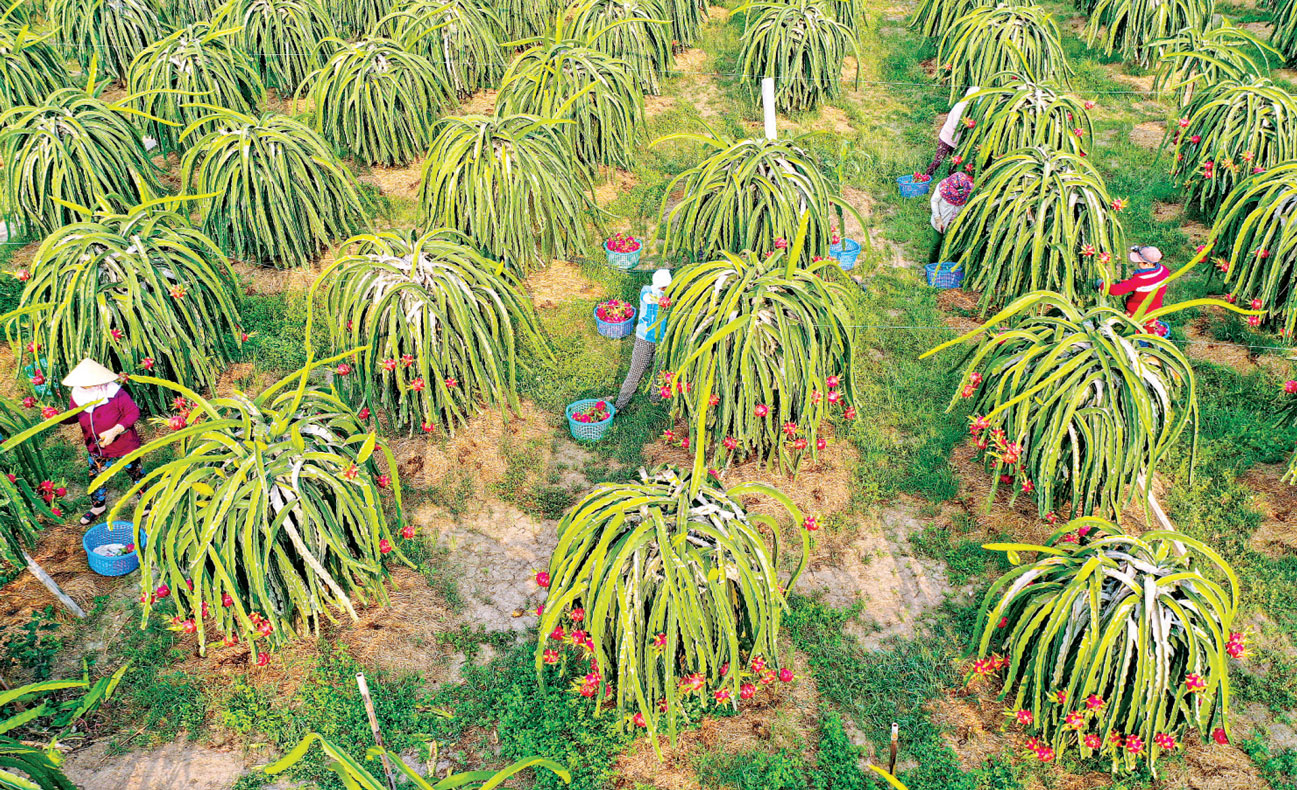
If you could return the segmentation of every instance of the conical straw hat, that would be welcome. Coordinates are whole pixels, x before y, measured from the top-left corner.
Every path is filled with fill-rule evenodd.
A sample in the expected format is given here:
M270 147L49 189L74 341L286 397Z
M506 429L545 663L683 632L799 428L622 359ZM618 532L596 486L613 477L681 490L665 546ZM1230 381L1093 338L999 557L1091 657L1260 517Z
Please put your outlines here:
M117 374L93 360L85 358L63 379L62 384L69 387L91 387L110 383L117 380Z

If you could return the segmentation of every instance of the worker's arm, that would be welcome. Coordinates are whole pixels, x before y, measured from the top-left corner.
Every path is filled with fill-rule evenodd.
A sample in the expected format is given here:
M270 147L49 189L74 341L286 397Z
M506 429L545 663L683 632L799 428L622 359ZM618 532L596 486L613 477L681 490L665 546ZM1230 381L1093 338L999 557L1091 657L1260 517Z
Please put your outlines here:
M1106 293L1117 296L1125 295L1134 291L1138 284L1134 278L1122 281L1107 286Z

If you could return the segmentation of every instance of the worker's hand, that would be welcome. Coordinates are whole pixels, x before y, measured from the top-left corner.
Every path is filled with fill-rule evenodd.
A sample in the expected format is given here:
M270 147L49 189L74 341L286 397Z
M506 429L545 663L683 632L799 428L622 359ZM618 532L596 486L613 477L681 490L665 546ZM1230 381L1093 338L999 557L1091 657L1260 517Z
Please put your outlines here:
M106 447L112 444L115 440L125 429L119 425L111 428L100 434L98 438L99 446Z
M1105 289L1105 284L1103 280L1097 278L1092 281L1092 287L1096 290L1102 293Z

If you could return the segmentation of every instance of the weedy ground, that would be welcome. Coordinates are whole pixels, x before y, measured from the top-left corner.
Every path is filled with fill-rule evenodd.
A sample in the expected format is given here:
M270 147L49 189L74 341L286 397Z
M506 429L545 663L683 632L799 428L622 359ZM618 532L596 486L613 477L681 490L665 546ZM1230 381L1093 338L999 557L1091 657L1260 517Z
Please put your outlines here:
M1209 312L1188 316L1172 330L1195 361L1203 410L1197 459L1185 443L1156 486L1175 524L1221 549L1244 580L1244 617L1256 647L1235 673L1237 744L1191 746L1154 777L1139 774L1114 783L1098 764L1041 765L1024 757L997 704L965 689L962 657L983 591L1004 564L979 546L995 536L1041 537L1041 525L1001 503L985 507L983 478L962 447L964 414L946 412L956 354L919 363L924 350L978 324L968 296L926 288L920 268L931 241L926 200L901 201L892 180L926 164L948 96L929 76L934 47L904 26L913 4L869 0L860 63L848 62L843 93L815 113L779 120L780 133L821 132L807 139L869 221L873 250L860 265L870 286L854 313L864 377L856 421L819 466L778 484L825 516L810 573L794 597L786 645L801 681L758 708L701 722L665 751L665 762L564 688L537 688L528 641L540 592L529 580L549 555L555 520L586 489L672 455L656 438L667 425L666 410L643 399L624 413L602 443L580 448L567 439L559 411L574 398L611 395L626 367L630 345L597 337L588 318L595 299L634 296L649 273L617 273L594 261L558 262L527 282L556 353L528 355L521 383L526 407L508 422L488 414L454 437L395 441L423 544L413 554L421 570L395 573L392 609L373 609L277 655L268 669L250 669L245 654L210 651L208 657L155 621L141 628L129 580L109 581L86 573L75 526L50 530L37 557L92 613L82 624L65 621L28 576L13 576L0 599L0 674L12 680L134 663L123 690L69 756L69 774L89 790L179 786L201 788L338 787L322 760L312 758L275 785L253 771L314 729L358 756L371 744L353 675L367 672L387 743L421 770L463 770L539 753L569 764L576 788L846 789L873 786L859 768L863 755L885 760L891 722L901 725L900 774L913 790L1118 787L1297 788L1297 495L1278 479L1297 432L1272 425L1278 381L1289 376L1287 350L1233 318ZM1130 241L1160 246L1170 261L1185 261L1206 228L1182 207L1160 144L1172 109L1149 94L1151 76L1085 49L1070 5L1047 3L1064 28L1078 95L1099 101L1091 155L1114 195L1131 199L1122 219ZM634 171L603 171L595 190L610 231L650 232L671 178L695 162L701 149L689 142L650 143L664 134L711 129L733 136L759 134L760 116L751 91L736 75L741 20L714 6L702 41L676 58L679 72L648 105L648 124ZM300 364L310 273L242 269L242 309L255 337L222 386L251 389ZM413 224L418 167L395 170L357 168L385 226ZM62 476L76 484L84 473L70 433L50 450ZM1211 280L1190 278L1174 287L1173 300L1214 293ZM0 346L0 388L12 395L12 353ZM1253 24L1265 16L1249 6L1222 7L1233 21ZM33 245L0 247L4 268L33 254ZM0 313L18 300L14 280L0 279ZM469 100L474 112L490 109L492 94ZM737 469L730 475L771 477L756 469ZM1291 73L1272 75L1291 89Z

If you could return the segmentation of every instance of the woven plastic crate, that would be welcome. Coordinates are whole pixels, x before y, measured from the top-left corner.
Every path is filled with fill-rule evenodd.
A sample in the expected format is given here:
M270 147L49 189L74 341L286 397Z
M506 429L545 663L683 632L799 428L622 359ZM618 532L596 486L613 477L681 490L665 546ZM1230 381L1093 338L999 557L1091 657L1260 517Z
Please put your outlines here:
M901 196L907 198L919 197L928 194L931 183L931 180L919 182L915 182L912 175L906 175L897 178L897 181Z
M617 252L609 249L606 242L604 247L609 265L615 268L626 270L633 269L638 265L642 248L638 249L633 252Z
M635 310L629 318L621 322L611 322L600 319L598 315L598 305L596 305L593 312L598 333L605 337L616 339L624 338L630 335L633 331L635 323Z
M97 574L110 577L121 576L135 571L139 565L138 551L147 544L147 536L142 530L140 534L140 542L135 551L116 557L106 557L93 552L97 547L111 543L122 543L128 545L134 542L133 524L127 521L102 522L90 528L83 537L83 547L86 552L89 566Z
M842 269L849 272L854 266L861 249L861 245L853 239L844 239L842 248L836 252L830 251L834 258L837 259Z
M566 408L565 413L568 420L570 432L574 439L582 441L598 441L612 424L617 410L612 403L612 399L604 398L592 398L579 400L570 404ZM579 411L591 407L602 399L608 406L609 416L606 420L596 423L585 423L574 420L572 415Z
M956 262L940 262L927 264L925 268L928 285L935 288L942 289L959 288L962 284L964 272L960 264Z

